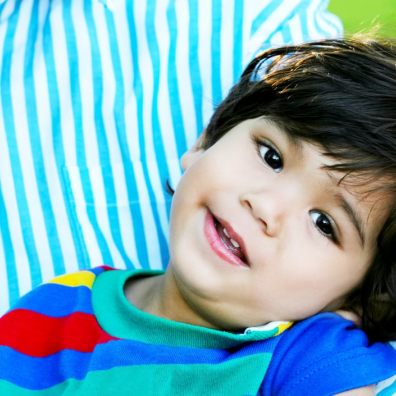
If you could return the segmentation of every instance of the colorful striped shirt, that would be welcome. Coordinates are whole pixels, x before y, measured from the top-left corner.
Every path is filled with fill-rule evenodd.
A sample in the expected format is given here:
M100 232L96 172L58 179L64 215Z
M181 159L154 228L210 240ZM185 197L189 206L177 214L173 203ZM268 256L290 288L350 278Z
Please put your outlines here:
M286 322L271 323L265 326L247 329L242 333L232 333L175 322L148 314L132 306L127 300L123 291L125 282L132 276L155 276L159 271L122 271L102 267L62 276L37 288L19 301L15 308L0 319L0 394L9 395L121 395L247 395L330 395L352 388L374 383L389 377L396 369L396 353L390 346L379 344L369 345L364 334L350 323L334 314L322 314L292 326Z

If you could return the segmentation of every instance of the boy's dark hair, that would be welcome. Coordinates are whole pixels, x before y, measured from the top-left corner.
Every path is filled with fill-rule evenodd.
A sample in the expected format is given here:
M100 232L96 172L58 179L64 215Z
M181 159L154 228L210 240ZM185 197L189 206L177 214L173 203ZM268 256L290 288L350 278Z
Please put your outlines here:
M241 78L215 112L211 119L201 142L201 147L205 149L211 146L232 128L244 120L264 116L270 119L294 138L321 145L324 154L336 160L337 164L327 168L347 174L364 175L384 180L381 189L394 195L396 191L396 44L372 39L356 39L329 40L269 50L259 55L248 65ZM346 304L346 308L359 310L362 320L362 326L372 341L396 339L396 204L378 236L378 252L361 286L351 294Z

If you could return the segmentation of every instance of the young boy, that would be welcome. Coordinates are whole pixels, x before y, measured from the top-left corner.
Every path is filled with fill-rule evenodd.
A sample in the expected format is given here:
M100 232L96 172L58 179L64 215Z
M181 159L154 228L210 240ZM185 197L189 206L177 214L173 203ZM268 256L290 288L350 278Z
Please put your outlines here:
M372 385L396 373L396 352L388 345L377 342L396 338L395 304L396 232L396 50L392 45L371 41L327 41L267 51L252 62L224 102L219 106L199 142L181 159L185 172L173 196L169 245L171 261L166 272L113 270L103 267L61 277L31 292L0 320L0 394L20 395L41 394L124 395L128 394L294 395L373 394ZM331 312L338 309L347 309L357 312L370 339L352 323Z

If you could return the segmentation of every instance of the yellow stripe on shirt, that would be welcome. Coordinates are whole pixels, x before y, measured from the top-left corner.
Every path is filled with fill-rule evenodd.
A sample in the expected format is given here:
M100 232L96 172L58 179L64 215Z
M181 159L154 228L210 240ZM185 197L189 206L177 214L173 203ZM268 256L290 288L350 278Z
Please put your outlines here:
M96 276L95 274L89 271L80 271L80 272L69 274L59 276L50 281L49 283L54 283L58 284L72 287L85 286L91 289Z

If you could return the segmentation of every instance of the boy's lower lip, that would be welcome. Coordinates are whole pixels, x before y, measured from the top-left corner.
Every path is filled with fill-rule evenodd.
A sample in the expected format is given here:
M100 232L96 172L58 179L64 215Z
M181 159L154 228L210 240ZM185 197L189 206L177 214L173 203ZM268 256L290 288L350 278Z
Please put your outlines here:
M213 216L209 210L208 210L205 217L204 226L204 233L208 241L210 246L217 256L228 263L233 265L247 267L247 264L243 262L240 258L234 255L225 245L218 233L215 224L215 220Z

